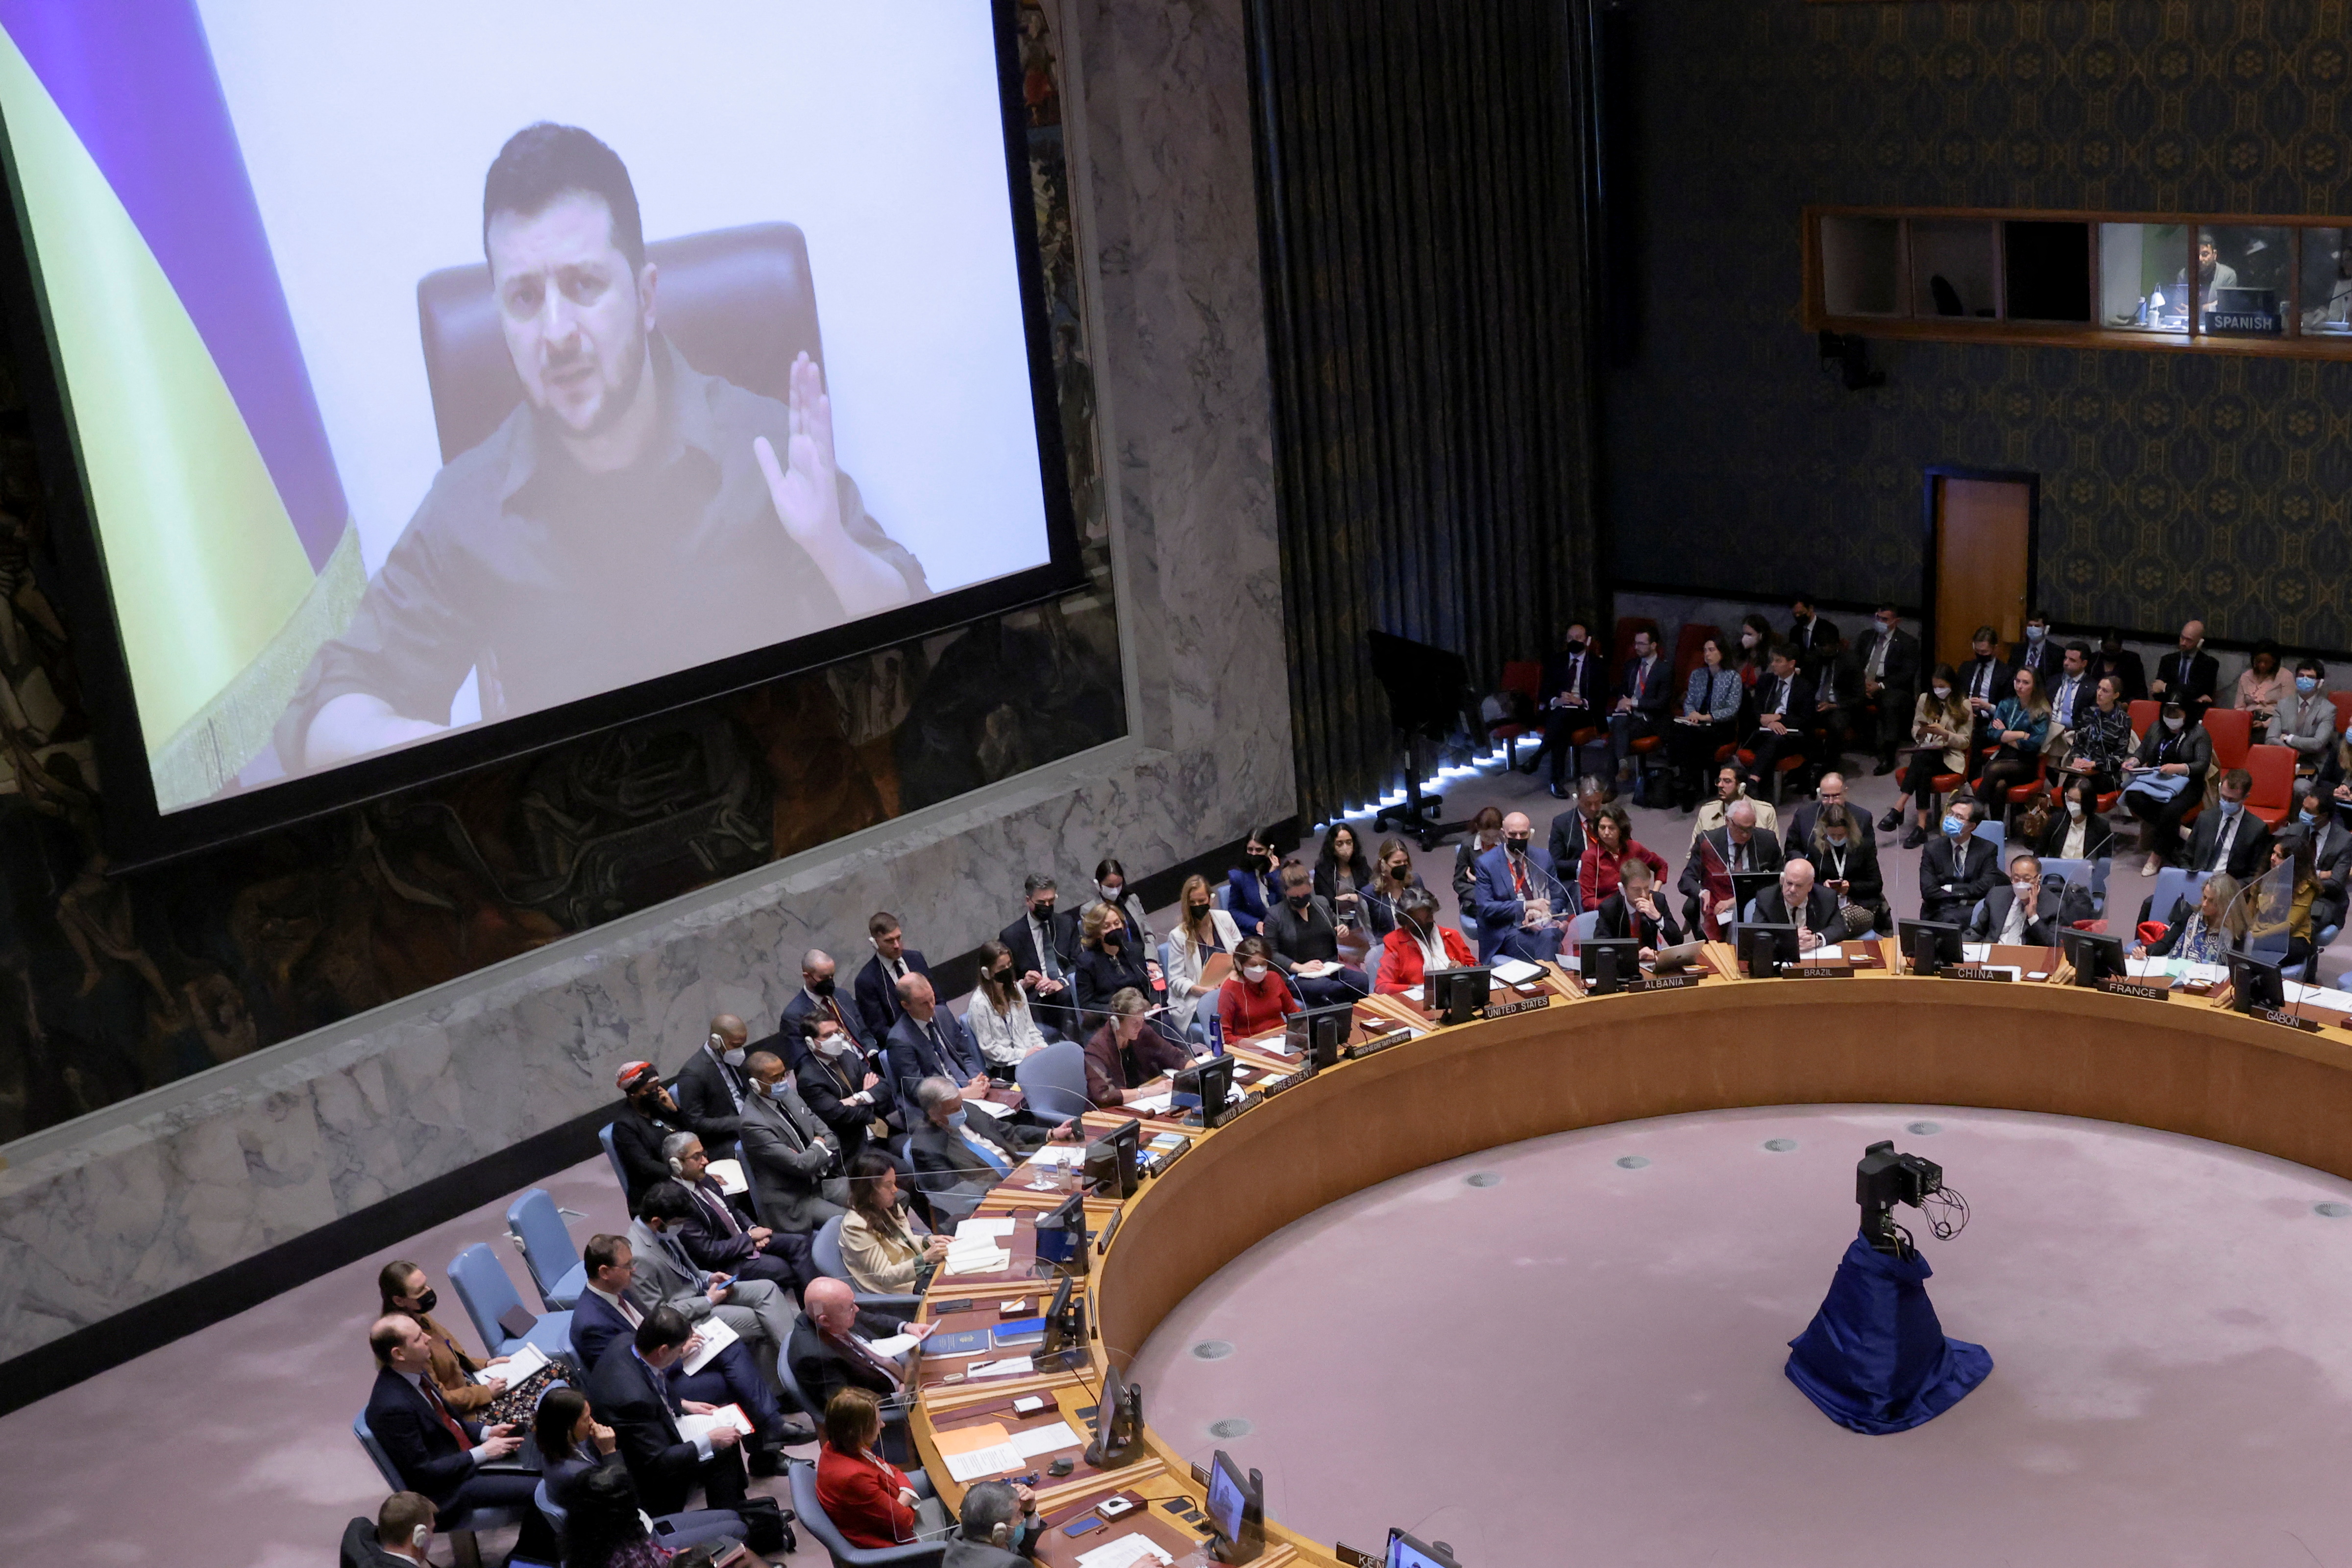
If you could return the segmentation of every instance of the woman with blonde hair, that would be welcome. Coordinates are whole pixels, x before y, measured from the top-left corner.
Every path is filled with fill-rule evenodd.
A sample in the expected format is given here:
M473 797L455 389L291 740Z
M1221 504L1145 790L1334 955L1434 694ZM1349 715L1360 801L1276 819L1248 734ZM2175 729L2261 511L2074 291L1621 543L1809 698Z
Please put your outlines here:
M1213 958L1232 954L1243 937L1231 915L1214 905L1206 878L1196 873L1186 879L1179 896L1176 922L1169 934L1169 1020L1173 1029L1194 1040L1206 1041L1206 1018L1200 1005L1219 991L1223 975L1213 984L1202 978Z

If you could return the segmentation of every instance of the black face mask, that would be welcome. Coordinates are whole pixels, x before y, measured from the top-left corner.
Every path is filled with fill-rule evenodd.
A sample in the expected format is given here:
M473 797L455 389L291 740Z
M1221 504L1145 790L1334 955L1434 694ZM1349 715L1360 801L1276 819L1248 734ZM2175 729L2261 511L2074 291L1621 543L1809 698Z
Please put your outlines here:
M1212 906L1204 904L1189 905L1188 915L1192 921L1196 921L1207 916Z
M834 976L828 975L821 979L810 983L808 988L813 994L822 998L829 998L835 994L835 983Z
M430 1315L437 1306L437 1290L429 1287L418 1299L415 1312Z
M1008 966L993 972L992 978L1001 984L1010 984L1014 976L1012 967Z
M1124 930L1110 930L1105 931L1100 939L1104 949L1115 949L1123 945L1125 939Z
M1305 910L1312 900L1311 892L1288 895L1287 901L1294 910Z
M1035 906L1033 916L1040 922L1048 922L1054 918L1055 905L1051 900Z
M1515 855L1524 855L1528 852L1531 840L1527 837L1506 837L1505 843L1509 852Z
M1578 639L1569 639L1564 646L1565 651L1571 655L1580 654L1585 650L1586 645L1584 641Z

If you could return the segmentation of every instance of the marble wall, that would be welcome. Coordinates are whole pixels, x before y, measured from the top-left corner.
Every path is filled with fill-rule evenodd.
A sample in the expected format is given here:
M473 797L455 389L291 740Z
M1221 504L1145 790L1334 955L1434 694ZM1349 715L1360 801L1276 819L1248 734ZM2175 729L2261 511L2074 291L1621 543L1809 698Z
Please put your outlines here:
M641 1055L675 1066L714 1011L737 1011L764 1026L792 991L793 959L808 944L861 952L865 915L878 906L901 910L919 946L941 955L966 951L1003 925L1031 868L1080 878L1101 854L1117 853L1139 874L1181 861L1294 809L1240 0L1066 0L1055 14L1081 245L1091 257L1087 343L1097 373L1123 640L1135 699L1129 738L609 924L17 1142L0 1173L0 1363L610 1103L616 1064Z

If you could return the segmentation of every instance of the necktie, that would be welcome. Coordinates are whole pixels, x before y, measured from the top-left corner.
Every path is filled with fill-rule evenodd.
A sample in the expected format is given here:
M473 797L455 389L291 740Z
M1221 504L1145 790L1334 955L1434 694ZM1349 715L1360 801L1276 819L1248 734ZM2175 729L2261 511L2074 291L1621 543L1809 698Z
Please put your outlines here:
M845 1017L836 999L830 997L824 999L824 1005L829 1016L841 1028L845 1034L849 1033Z
M1511 857L1515 890L1523 900L1530 895L1530 884L1527 876L1523 857Z
M470 1450L473 1443L447 1408L438 1387L429 1372L419 1377L418 1386L440 1420L461 1451Z
M903 1381L897 1368L875 1352L860 1339L852 1334L834 1341L853 1361L886 1377L894 1390L902 1386Z
M959 1129L959 1135L962 1142L1000 1177L1009 1175L1011 1167L1009 1163L989 1144L966 1129Z
M1985 695L1989 683L1990 663L1979 661L1971 685L1971 696L1981 698Z
M723 1234L731 1237L740 1233L740 1226L721 1196L698 1183L694 1191Z
M934 1050L933 1063L935 1069L943 1076L952 1077L951 1065L946 1045L935 1018L925 1026Z
M1043 922L1033 922L1033 939L1038 950L1042 971L1047 979L1057 980L1062 976L1049 926Z

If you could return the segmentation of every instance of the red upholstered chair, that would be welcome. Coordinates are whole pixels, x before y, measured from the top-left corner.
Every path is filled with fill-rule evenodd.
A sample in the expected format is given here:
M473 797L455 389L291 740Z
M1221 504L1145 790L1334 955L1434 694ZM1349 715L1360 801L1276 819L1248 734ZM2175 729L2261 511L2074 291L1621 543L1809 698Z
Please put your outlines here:
M1715 626L1698 623L1685 623L1679 630L1675 660L1676 703L1680 703L1682 692L1687 689L1691 673L1700 667L1703 660L1702 645L1711 637L1721 646L1722 635Z
M1800 755L1788 755L1778 759L1771 781L1770 802L1777 806L1780 803L1782 778L1805 766L1805 759ZM1736 752L1742 768L1752 768L1757 757L1752 751L1742 748Z
M1540 690L1542 669L1540 660L1506 661L1500 689L1523 694L1532 710ZM1539 731L1539 726L1532 722L1509 721L1490 726L1489 736L1505 741L1510 764L1517 766L1516 741L1524 735Z
M2153 698L2131 700L2127 705L2128 721L2136 740L2145 735L2149 728L2157 722L2160 712L2160 703Z
M2251 714L2247 710L2209 709L2202 721L2211 742L2214 765L2224 772L2247 766L2246 758L2251 745Z
M1612 639L1614 661L1608 671L1613 679L1632 662L1633 636L1638 632L1649 632L1654 647L1659 640L1659 627L1654 617L1621 616L1616 623Z
M2339 736L2352 734L2352 690L2329 692L2330 699L2336 710L2337 721L2336 729Z
M2249 747L2244 764L2253 779L2246 801L2247 808L2275 829L2284 822L2294 809L2294 752L2289 747L2267 744Z

